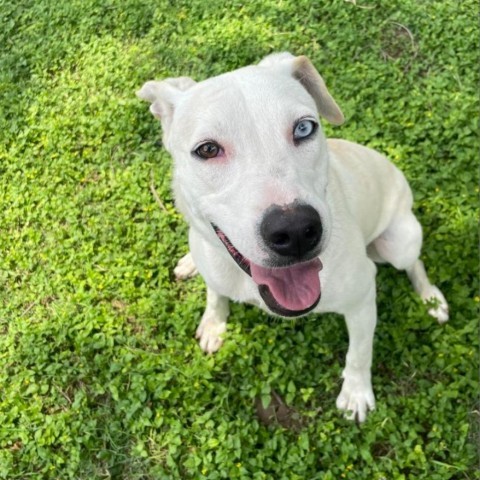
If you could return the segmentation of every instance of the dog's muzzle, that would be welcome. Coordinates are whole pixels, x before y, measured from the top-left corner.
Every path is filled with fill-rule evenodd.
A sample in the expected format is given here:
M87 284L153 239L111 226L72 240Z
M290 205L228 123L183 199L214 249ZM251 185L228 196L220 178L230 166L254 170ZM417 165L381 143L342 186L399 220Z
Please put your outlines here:
M289 262L288 266L270 268L255 264L240 253L221 229L212 224L215 232L231 256L242 270L251 277L258 287L259 293L269 309L274 313L286 317L294 317L304 315L317 306L321 296L321 290L319 272L323 266L318 258L310 258L317 248L320 241L322 230L319 214L311 207L298 205L293 208L298 215L293 219L291 208L271 208L264 217L260 228L262 237L269 248ZM311 256L307 262L306 256Z

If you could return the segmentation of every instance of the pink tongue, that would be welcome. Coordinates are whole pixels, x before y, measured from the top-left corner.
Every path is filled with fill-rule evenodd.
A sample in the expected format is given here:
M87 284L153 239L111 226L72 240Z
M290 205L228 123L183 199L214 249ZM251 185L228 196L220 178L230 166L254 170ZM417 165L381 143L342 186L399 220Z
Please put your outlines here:
M318 258L308 262L283 268L267 268L251 263L250 266L253 280L259 285L267 285L272 295L279 305L291 311L299 311L307 309L317 301L320 295L320 282L318 273L323 266Z

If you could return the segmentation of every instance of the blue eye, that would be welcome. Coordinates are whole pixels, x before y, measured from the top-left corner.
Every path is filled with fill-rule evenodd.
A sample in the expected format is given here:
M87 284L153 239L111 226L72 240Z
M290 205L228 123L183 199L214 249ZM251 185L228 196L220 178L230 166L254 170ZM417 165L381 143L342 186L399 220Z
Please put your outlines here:
M315 131L318 125L314 121L306 119L301 120L295 125L293 135L294 140L302 140L307 138L312 135Z

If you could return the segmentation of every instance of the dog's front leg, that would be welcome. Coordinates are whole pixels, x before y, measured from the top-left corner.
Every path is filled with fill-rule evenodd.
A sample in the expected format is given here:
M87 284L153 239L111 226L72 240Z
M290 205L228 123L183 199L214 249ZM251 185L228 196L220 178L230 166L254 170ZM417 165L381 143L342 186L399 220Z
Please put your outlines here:
M344 379L341 391L336 403L338 408L348 412L347 418L361 422L366 419L367 411L375 408L375 400L371 382L371 372L373 339L376 322L376 311L375 284L357 308L345 314L345 318L349 335L349 346L346 358L346 364L342 375Z
M226 332L226 324L229 313L229 303L228 298L220 295L207 286L207 305L196 333L196 337L199 341L200 346L205 352L210 353L216 352L220 348L223 343L222 335Z

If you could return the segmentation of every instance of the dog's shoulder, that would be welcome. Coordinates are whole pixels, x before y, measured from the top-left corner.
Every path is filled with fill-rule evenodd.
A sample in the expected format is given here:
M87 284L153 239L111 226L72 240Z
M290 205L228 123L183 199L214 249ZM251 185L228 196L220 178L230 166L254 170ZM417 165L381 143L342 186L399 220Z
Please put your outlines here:
M403 173L383 154L371 148L349 141L341 139L328 139L327 142L329 151L330 163L331 168L339 175L346 178L357 177L366 181L373 181L385 184L397 183L399 180L402 184L404 180Z

